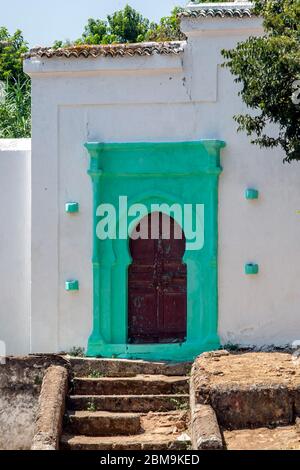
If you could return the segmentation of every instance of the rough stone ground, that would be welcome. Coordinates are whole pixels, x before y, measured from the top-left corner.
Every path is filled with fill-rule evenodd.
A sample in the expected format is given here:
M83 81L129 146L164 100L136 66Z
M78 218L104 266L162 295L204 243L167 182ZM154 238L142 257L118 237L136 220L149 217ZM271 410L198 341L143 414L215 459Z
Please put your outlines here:
M267 428L250 429L231 431L224 431L224 439L226 443L227 450L300 450L300 427L296 425L278 427L273 429Z
M226 350L202 354L196 361L192 369L192 386L195 392L197 403L212 406L216 413L219 425L222 431L225 445L228 450L235 450L300 449L300 427L299 423L300 409L300 360L296 360L291 354L275 352L270 353L258 352L229 354Z
M253 385L259 386L264 385L285 385L290 388L296 387L300 386L300 358L298 362L292 360L292 355L288 353L266 353L262 352L254 353L229 354L229 352L219 351L220 354L215 353L203 353L196 361L195 366L196 378L195 385L198 390L203 390L219 386L223 388L229 386L238 385L239 387Z
M160 413L150 412L146 414L141 417L141 429L148 432L152 434L171 435L175 435L178 437L182 432L186 431L189 425L189 412L185 411L175 411L167 413Z

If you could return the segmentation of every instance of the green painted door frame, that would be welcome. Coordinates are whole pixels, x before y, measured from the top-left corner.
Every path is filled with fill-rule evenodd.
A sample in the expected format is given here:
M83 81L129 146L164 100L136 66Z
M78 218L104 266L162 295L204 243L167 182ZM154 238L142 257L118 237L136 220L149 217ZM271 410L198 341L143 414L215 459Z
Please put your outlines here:
M180 361L191 360L203 351L219 348L218 327L218 283L217 262L218 240L218 181L221 170L220 163L220 150L225 146L224 142L216 140L203 140L190 142L156 143L101 143L93 142L85 144L91 158L89 173L93 186L93 272L94 278L93 293L93 330L88 343L88 356L130 358L138 358L148 360L173 360ZM128 237L102 240L97 237L97 226L100 219L96 214L99 204L112 204L116 209L116 232L124 231L132 220L126 217L127 208L119 208L119 196L127 196L129 205L142 203L150 214L153 204L179 204L183 210L185 204L202 205L204 212L204 239L199 249L187 249L183 260L187 265L187 337L185 342L168 344L128 344L127 337L127 298L128 287L127 274L131 259L129 250ZM179 223L183 224L176 213L169 214ZM167 213L167 209L163 206L160 211Z

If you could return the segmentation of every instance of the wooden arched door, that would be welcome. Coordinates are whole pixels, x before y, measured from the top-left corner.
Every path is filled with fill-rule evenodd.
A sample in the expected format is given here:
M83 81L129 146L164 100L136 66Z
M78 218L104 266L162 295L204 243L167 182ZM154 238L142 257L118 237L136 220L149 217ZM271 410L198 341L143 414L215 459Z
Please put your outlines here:
M182 342L186 339L187 317L187 269L182 260L185 250L185 236L179 225L171 218L161 213L156 212L144 217L135 230L136 234L142 232L144 238L130 239L130 250L133 262L129 267L128 278L128 342L133 343L163 343Z

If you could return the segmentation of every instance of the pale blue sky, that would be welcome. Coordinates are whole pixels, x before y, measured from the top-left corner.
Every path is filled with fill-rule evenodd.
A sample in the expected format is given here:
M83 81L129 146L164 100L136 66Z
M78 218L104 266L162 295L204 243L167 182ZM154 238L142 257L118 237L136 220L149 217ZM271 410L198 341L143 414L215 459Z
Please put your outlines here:
M80 37L88 18L92 17L97 18L105 18L107 14L122 8L128 3L134 8L138 10L145 16L152 20L158 20L160 17L168 15L172 8L177 5L185 5L188 0L50 0L46 1L40 0L0 0L0 26L6 26L11 33L20 28L24 33L24 37L29 43L30 47L38 45L51 45L57 39L75 39Z

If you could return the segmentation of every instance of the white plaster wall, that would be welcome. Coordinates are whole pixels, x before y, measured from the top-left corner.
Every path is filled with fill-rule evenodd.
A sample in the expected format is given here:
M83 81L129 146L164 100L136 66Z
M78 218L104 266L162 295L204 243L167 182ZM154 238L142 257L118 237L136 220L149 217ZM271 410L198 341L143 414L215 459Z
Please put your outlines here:
M222 155L223 173L220 180L219 235L219 331L222 341L244 344L284 344L300 337L299 294L300 252L298 247L300 231L300 216L295 213L300 207L300 165L282 165L283 156L279 150L268 151L252 146L244 135L238 134L232 116L244 110L231 75L222 67L221 49L234 47L236 42L261 31L259 20L216 20L197 21L183 20L183 27L190 37L183 56L163 56L105 59L33 59L25 62L25 70L31 75L33 83L32 210L32 352L45 352L67 350L74 346L86 346L92 323L92 281L91 258L92 234L92 196L90 179L87 175L88 156L82 145L87 141L174 141L213 138L225 140L228 145ZM261 272L256 276L244 276L245 262L259 262ZM80 292L69 293L64 290L64 281L74 277L80 281ZM64 203L72 200L80 202L80 213L68 216L64 211ZM256 187L261 193L258 201L245 201L244 192L248 186Z
M18 139L14 140L0 139L0 253L0 340L6 342L6 354L24 354L30 350L30 139Z
M286 345L300 338L300 320L299 315L300 295L298 284L300 273L300 251L298 247L300 236L300 215L296 213L300 206L300 164L282 164L284 154L278 150L263 150L249 144L248 138L244 134L232 135L230 116L232 101L231 95L227 94L226 87L220 87L220 98L224 104L222 118L224 135L228 145L223 155L222 164L224 170L220 180L219 217L219 331L223 343L234 343L246 345ZM258 262L260 271L257 276L245 276L244 264L248 262ZM259 200L246 200L244 194L246 188L255 188L259 190ZM243 108L236 103L235 107L237 111Z

